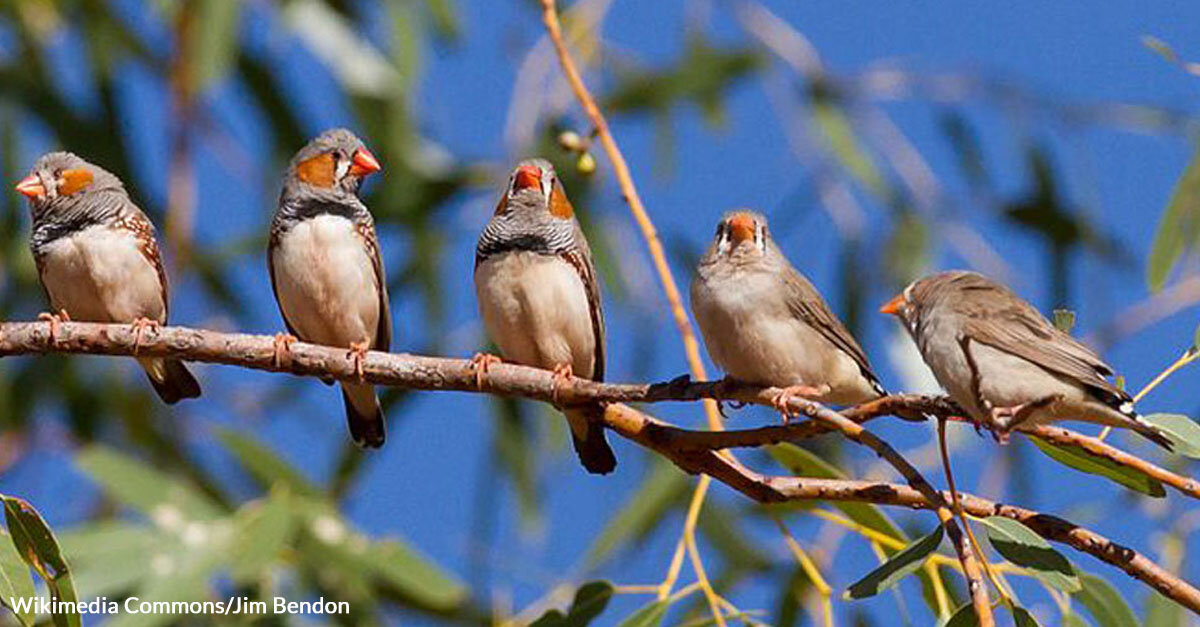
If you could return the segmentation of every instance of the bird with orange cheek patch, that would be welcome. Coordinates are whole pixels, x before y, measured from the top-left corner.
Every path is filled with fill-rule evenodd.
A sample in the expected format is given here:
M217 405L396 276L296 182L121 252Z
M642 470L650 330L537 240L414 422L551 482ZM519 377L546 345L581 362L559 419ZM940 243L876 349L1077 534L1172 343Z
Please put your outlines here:
M726 214L717 227L714 242L699 263L691 288L692 307L711 359L732 378L743 382L782 388L774 402L786 421L790 418L786 406L791 397L798 396L832 404L856 404L882 397L885 393L860 346L832 312L814 286L787 261L770 237L765 217L752 211L736 211Z
M64 317L80 321L133 324L135 333L135 351L146 328L168 323L168 284L152 223L131 200L118 177L70 152L52 152L38 159L31 174L16 185L17 191L29 199L32 218L31 247L40 279L56 314L42 314L50 322L51 340L55 340L57 325ZM201 395L199 384L180 360L162 358L138 358L160 399L169 404Z
M531 159L521 162L514 171L493 216L478 240L475 262L475 289L485 328L506 359L520 364L554 370L558 378L573 375L602 382L604 373L605 328L598 285L588 243L551 164L543 159ZM614 470L617 461L605 437L603 425L594 408L565 410L577 455L590 473L605 474ZM481 379L495 356L483 354L475 356L477 374Z
M284 360L288 344L298 337L304 341L349 349L348 355L361 375L361 361L368 350L389 351L392 331L386 280L372 215L357 194L364 177L380 170L380 164L357 136L345 129L332 129L321 134L298 152L287 170L278 207L272 221L267 260L274 292L289 334L276 337L277 359ZM343 382L341 386L350 435L359 448L379 448L385 441L385 418L373 386L363 382Z

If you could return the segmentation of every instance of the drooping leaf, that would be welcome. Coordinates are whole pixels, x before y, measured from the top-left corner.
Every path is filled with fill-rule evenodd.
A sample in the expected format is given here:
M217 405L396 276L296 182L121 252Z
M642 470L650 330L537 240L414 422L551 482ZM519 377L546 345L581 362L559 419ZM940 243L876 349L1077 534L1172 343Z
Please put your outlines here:
M370 568L393 588L424 606L445 611L458 607L466 598L467 591L464 585L406 544L396 539L372 542L362 558Z
M1062 616L1062 627L1092 627L1091 624L1078 614L1072 612Z
M109 494L163 526L174 527L187 521L216 519L222 515L221 508L207 497L182 481L169 476L153 468L102 445L93 445L81 451L76 458L76 464Z
M660 624L670 604L667 600L655 600L643 606L628 616L618 624L618 627L658 627Z
M1147 267L1147 283L1152 291L1158 291L1164 286L1174 268L1188 247L1193 246L1200 235L1200 149L1193 156L1177 183L1161 219L1151 247Z
M941 543L944 531L940 524L934 531L910 544L848 588L845 594L846 598L859 599L872 596L895 585L901 579L917 570L929 555L936 551Z
M153 526L122 521L104 521L68 530L59 534L60 545L65 553L72 557L72 574L78 589L85 597L112 595L133 589L153 573L153 560L147 558L165 545L178 541Z
M240 3L223 0L200 0L194 19L194 45L190 51L192 67L191 78L193 87L201 91L226 75L234 59L238 33L238 19L240 12Z
M1098 627L1134 627L1140 624L1132 610L1126 602L1123 595L1104 579L1088 572L1080 576L1082 588L1075 598L1088 610Z
M23 560L36 571L46 584L53 597L66 603L75 603L78 599L68 564L63 556L56 538L44 520L32 505L20 498L2 495L7 527L15 547ZM57 627L81 627L81 616L77 613L52 613L53 621Z
M951 616L949 620L945 623L943 627L976 627L979 625L976 613L972 603L967 602L956 610Z
M1082 448L1077 446L1052 444L1030 435L1030 439L1038 449L1053 459L1069 467L1088 473L1104 477L1133 490L1159 499L1165 496L1165 490L1161 483L1131 468L1117 464L1109 460L1092 455Z
M220 428L216 430L216 437L222 444L238 461L242 466L265 490L276 484L285 485L293 494L312 496L321 494L320 489L303 476L300 472L269 448L253 438L232 429Z
M1143 416L1146 421L1158 427L1171 442L1175 453L1194 459L1200 459L1200 426L1187 415L1167 413L1156 413Z
M31 609L17 614L17 609L10 603L10 599L29 598L34 597L34 586L30 575L29 566L22 558L15 545L12 537L6 530L0 529L0 604L10 609L23 626L33 625L35 616Z
M643 538L656 528L659 521L678 503L686 496L690 479L670 463L657 461L652 464L652 469L637 490L615 515L611 516L601 532L597 536L588 552L587 564L594 566L622 547Z
M584 627L588 625L605 609L613 594L613 587L608 581L592 581L584 584L577 589L570 607L565 614L557 609L550 609L532 623L531 627Z
M291 510L290 500L286 491L278 490L272 492L265 500L242 507L234 516L234 535L231 556L231 576L236 583L243 584L254 583L260 575L278 559L282 550L287 546L296 522Z
M846 479L845 474L831 464L810 451L790 443L782 443L769 447L769 451L773 458L796 476L835 479ZM887 515L876 506L865 503L837 502L831 504L841 511L850 519L864 526L894 538L906 541L908 537Z
M1039 627L1039 624L1029 611L1019 606L1014 606L1012 611L1014 622L1016 627Z
M1073 593L1079 591L1081 587L1079 578L1070 562L1061 554L1051 547L1047 541L1020 522L1010 518L999 516L992 516L981 520L987 529L988 538L993 547L1011 563L1031 570L1038 579L1064 592Z

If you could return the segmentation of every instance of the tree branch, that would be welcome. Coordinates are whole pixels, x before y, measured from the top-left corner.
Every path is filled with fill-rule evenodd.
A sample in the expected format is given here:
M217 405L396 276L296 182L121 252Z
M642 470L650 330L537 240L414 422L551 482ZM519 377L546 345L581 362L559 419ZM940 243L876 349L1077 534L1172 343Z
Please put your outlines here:
M558 389L558 398L565 403L607 402L604 426L632 441L659 453L689 473L705 473L760 503L796 500L855 501L936 511L948 502L944 492L889 483L764 475L718 453L723 447L767 445L830 431L833 425L844 432L859 423L885 414L955 414L957 408L944 399L918 395L892 396L837 413L810 401L796 400L790 405L798 412L814 416L817 420L728 432L689 431L661 421L618 401L644 402L728 398L769 405L773 394L767 389L725 382L691 383L683 378L660 384L602 384L575 378ZM145 331L135 355L165 357L356 382L357 377L348 350L296 342L277 363L273 336L228 333L181 327L164 327ZM370 351L362 362L364 378L371 383L409 389L478 392L551 402L555 394L555 377L548 371L505 363L493 365L479 387L469 360ZM964 511L975 516L1001 515L1018 520L1047 539L1069 545L1117 567L1200 615L1200 591L1139 553L1061 518L960 493ZM130 325L66 322L59 324L55 344L51 344L48 322L0 322L0 356L64 353L134 356L135 333ZM1056 427L1040 427L1030 432L1053 442L1083 445L1090 451L1140 469L1190 495L1199 492L1193 480L1181 477L1091 438ZM862 429L857 438L879 452L891 447L882 442L868 444L874 436Z

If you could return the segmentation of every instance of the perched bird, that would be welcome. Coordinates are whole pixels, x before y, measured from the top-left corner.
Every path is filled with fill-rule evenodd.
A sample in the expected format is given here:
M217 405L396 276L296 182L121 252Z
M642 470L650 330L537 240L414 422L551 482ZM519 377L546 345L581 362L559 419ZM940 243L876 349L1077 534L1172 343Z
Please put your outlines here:
M152 223L129 197L118 177L69 152L52 152L38 159L31 174L18 183L15 189L29 199L32 218L31 248L41 283L56 314L50 315L52 341L62 318L93 322L132 323L136 335L135 351L145 329L168 322L168 283ZM181 361L163 358L137 358L158 395L168 404L200 396L200 386Z
M954 401L964 408L977 423L992 428L1003 441L1017 426L1045 424L1062 420L1077 420L1131 429L1169 450L1172 444L1159 430L1136 414L1131 397L1106 379L1114 372L1096 353L1056 327L1027 302L1002 285L973 272L954 271L937 274L916 281L881 308L881 312L898 316L916 343L926 363Z
M357 194L364 177L381 169L380 164L359 138L346 129L331 129L316 137L297 153L288 167L270 232L268 262L274 293L290 336L277 336L277 348L285 349L296 336L308 342L351 349L348 354L361 374L361 360L369 349L388 351L392 334L386 281L372 215ZM357 446L378 449L385 441L385 418L372 384L343 382L341 386L350 435Z
M691 288L692 307L711 359L731 377L747 383L784 388L774 402L787 421L787 401L796 396L833 404L858 404L886 395L859 344L833 313L814 286L791 265L772 240L765 217L752 211L736 211L726 214L717 227L714 242L700 261Z
M603 381L605 334L600 294L589 246L551 164L541 158L522 161L514 171L493 216L481 234L476 247L474 280L478 302L485 328L506 359L525 365L554 370L558 377L574 376ZM598 416L589 409L566 409L565 413L570 426L574 447L584 467L593 474L608 474L617 465ZM488 364L495 356L476 355L478 372L485 372Z

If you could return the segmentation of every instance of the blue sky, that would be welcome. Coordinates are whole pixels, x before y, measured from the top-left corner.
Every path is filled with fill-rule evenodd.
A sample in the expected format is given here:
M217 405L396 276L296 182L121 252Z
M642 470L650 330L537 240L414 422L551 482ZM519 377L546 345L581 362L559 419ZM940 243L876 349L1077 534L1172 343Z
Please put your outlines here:
M831 72L848 74L891 63L929 73L967 72L1020 86L1054 103L1139 102L1195 113L1200 82L1146 49L1139 39L1148 34L1170 42L1184 58L1199 58L1200 10L1182 3L1021 3L768 3L771 9L809 38ZM572 569L605 520L630 494L646 471L646 453L613 437L620 465L615 475L601 479L584 474L564 445L540 471L545 517L536 531L519 530L512 493L505 486L492 500L498 510L494 546L481 548L472 536L479 479L488 474L491 412L484 397L461 394L423 394L392 416L388 447L372 455L345 506L353 519L374 535L398 534L467 580L485 562L495 589L510 592L518 609L556 583L581 579ZM1084 204L1094 222L1129 251L1135 262L1124 268L1076 255L1069 264L1075 290L1069 303L1049 302L1043 245L970 197L938 121L944 106L917 100L882 104L946 187L943 209L963 217L1009 264L1014 286L1045 311L1062 304L1079 311L1078 333L1084 334L1147 296L1142 267L1159 215L1192 150L1189 137L1050 125L1038 111L1016 116L976 102L958 107L976 127L998 196L1011 196L1025 187L1024 142L1028 137L1049 146L1068 197ZM665 239L704 247L720 214L736 206L754 207L789 226L775 235L795 264L831 295L843 280L865 282L868 303L884 302L894 290L864 262L862 275L838 276L840 245L833 225L816 200L809 176L788 143L772 104L772 90L788 84L776 63L763 79L744 80L726 94L726 124L713 129L691 105L673 110L673 168L666 175L655 170L655 120L623 115L611 121L649 210ZM542 32L531 2L459 0L463 37L454 47L428 45L416 105L422 133L458 159L489 161L499 178L522 155L511 153L502 134L520 61ZM235 415L272 376L217 367L196 368L213 399L178 406L170 412L213 467L229 464L211 442L210 427L221 423L256 433L315 478L327 475L344 436L340 398L316 381L295 386L304 401L248 417ZM1003 449L962 429L955 465L966 490L989 484L1007 459L1023 460L1008 472L1037 486L1028 505L1059 512L1153 555L1156 506L1184 512L1192 506L1173 493L1165 505L1131 500L1120 489L1045 461L1023 442ZM667 380L685 371L681 350L637 234L602 158L598 191L587 210L614 234L632 299L608 303L611 380ZM207 100L248 157L232 169L207 146L199 148L198 238L209 246L238 241L268 225L281 165L263 151L265 131L240 85L219 84ZM608 47L647 66L666 66L682 53L685 23L694 19L716 41L733 46L747 41L726 2L644 3L616 0L602 28ZM448 307L443 344L453 355L470 356L482 342L471 282L472 250L499 188L492 186L454 199L440 215L448 240L441 280ZM241 35L295 86L293 100L309 133L354 122L332 74L290 38L270 11L257 7ZM160 208L165 196L165 88L144 69L128 64L119 71L126 133L142 160L134 183ZM43 471L70 456L46 428L39 451L0 480L0 489L29 497L57 525L70 525L89 510L70 473ZM1188 345L1198 318L1194 308L1113 345L1105 354L1136 390ZM681 521L675 516L640 549L593 573L625 583L652 583L662 578ZM251 332L275 332L281 328L261 254L239 260L235 286L247 299ZM889 387L904 388L888 347L904 341L894 321L868 312L860 338ZM429 345L416 295L393 293L394 349L405 351ZM1181 372L1146 399L1143 410L1197 413L1197 370ZM232 320L188 289L194 278L175 283L173 320L181 324L229 328ZM905 448L918 448L932 437L932 426L880 421L877 431ZM864 545L844 551L833 584L843 587L868 568L872 558ZM774 586L753 585L727 592L742 608L773 607ZM868 202L866 261L874 258L890 218ZM1078 564L1106 576L1140 604L1146 590L1104 565L1081 555ZM32 122L26 130L23 164L54 144L52 136ZM385 261L396 269L411 251L404 236L384 232ZM654 413L685 425L702 425L698 406L660 406ZM929 269L962 267L966 260L939 244ZM773 421L770 413L748 409L733 414L734 428ZM887 595L855 604L883 617L895 607ZM70 75L63 86L87 107L86 77ZM850 449L847 467L857 473L872 467L871 457ZM781 556L785 549L768 528L750 530ZM659 338L650 356L638 347L647 324ZM65 58L81 53L73 33L58 43ZM718 486L712 498L736 506L741 498ZM1138 515L1115 517L1110 503L1130 504ZM147 19L145 31L161 45L161 26ZM812 538L813 524L795 524L802 541ZM686 286L691 268L674 267L676 280ZM610 83L594 72L587 79L596 89ZM1031 590L1026 596L1048 606L1044 593ZM387 34L370 31L377 45L387 45ZM927 531L934 517L925 515L916 526ZM624 610L641 600L617 599ZM142 383L130 367L130 385Z

